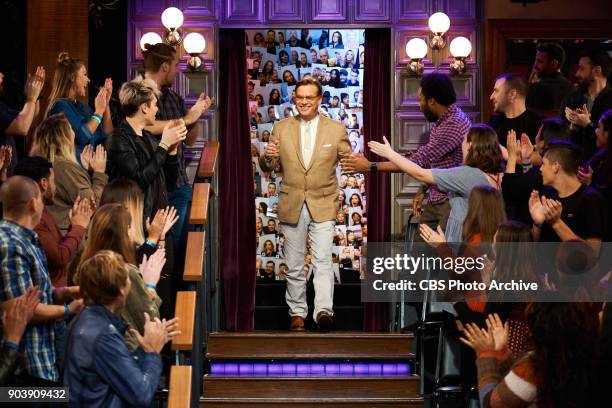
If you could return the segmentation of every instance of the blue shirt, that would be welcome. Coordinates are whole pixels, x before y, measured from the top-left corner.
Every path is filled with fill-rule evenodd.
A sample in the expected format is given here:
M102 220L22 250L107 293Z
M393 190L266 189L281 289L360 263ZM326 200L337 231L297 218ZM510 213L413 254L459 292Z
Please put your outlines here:
M11 221L1 220L0 228L0 303L24 295L29 287L39 286L41 293L41 304L53 305L53 287L47 267L46 258L37 235L35 231L21 226ZM53 320L42 323L28 325L20 343L20 350L24 356L23 363L25 369L29 375L51 381L59 382L59 375L56 365L55 334Z
M60 113L64 113L71 125L75 135L76 157L80 164L80 155L86 145L90 144L94 147L99 144L104 144L107 136L102 129L102 124L99 124L94 133L91 132L87 124L91 118L93 111L91 107L81 101L66 99L56 99L53 103L52 107L48 110L48 115Z

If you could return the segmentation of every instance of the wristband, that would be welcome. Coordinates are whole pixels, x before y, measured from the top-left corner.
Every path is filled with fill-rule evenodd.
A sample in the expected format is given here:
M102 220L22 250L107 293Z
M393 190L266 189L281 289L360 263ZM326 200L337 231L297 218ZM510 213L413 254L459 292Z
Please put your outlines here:
M169 146L162 142L160 142L158 146L160 147L167 152L169 150Z
M156 244L150 240L148 239L147 239L143 242L146 244L150 246L155 249L157 248L157 244Z
M539 229L542 229L544 224L543 223L541 224L533 223L533 226Z
M101 123L102 119L103 118L99 115L94 113L94 114L91 115L90 118L91 119L95 121L99 124Z
M156 286L152 284L148 283L145 285L147 289L149 289L156 290Z
M378 170L377 162L371 162L370 165L370 172L372 173L376 173Z
M64 305L65 309L65 320L68 321L70 317L70 308L68 304L66 304Z
M18 350L18 345L17 343L4 341L3 343L5 347L10 348L8 349Z

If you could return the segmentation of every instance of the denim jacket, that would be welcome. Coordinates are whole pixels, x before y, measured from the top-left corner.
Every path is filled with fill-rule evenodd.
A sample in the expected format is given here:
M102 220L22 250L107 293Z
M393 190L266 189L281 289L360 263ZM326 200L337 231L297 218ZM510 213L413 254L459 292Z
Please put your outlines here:
M153 405L155 392L160 381L162 366L161 358L155 353L145 353L140 347L132 354L128 349L123 338L127 325L107 308L100 305L90 305L83 309L69 325L65 365L63 375L64 386L69 388L69 401L71 407L118 407L129 406L148 407Z

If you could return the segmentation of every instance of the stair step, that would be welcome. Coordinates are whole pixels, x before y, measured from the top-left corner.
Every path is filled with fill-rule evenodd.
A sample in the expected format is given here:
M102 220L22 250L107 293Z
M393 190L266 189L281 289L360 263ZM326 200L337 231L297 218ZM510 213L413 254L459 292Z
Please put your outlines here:
M203 383L203 396L209 398L310 398L314 395L323 396L327 398L351 398L355 399L372 398L414 398L419 396L419 376L391 377L307 377L303 378L293 377L218 377L204 376Z
M231 408L264 407L272 406L276 408L290 407L295 408L310 408L314 406L322 406L326 408L346 408L360 406L372 408L384 407L411 408L420 408L424 407L424 400L421 398L366 398L362 399L348 398L226 398L210 398L206 397L200 399L200 406L204 408Z
M288 308L286 304L282 306L257 306L255 309L255 330L264 330L268 331L281 330L287 331L289 328L289 321ZM334 330L361 330L363 322L363 308L361 304L357 306L334 306ZM307 330L316 330L316 325L312 318L312 305L309 314L305 320L305 326Z
M206 358L210 360L237 359L261 360L278 359L286 359L299 360L318 359L335 360L341 359L392 360L403 360L414 359L413 346L414 335L408 334L374 333L352 332L335 332L322 334L311 332L294 333L288 332L264 332L236 333L222 332L209 334Z

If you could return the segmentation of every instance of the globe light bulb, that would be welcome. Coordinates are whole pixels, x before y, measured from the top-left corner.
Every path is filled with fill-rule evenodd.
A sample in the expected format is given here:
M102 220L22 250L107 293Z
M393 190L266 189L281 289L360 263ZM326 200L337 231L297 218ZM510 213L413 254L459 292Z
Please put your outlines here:
M143 51L145 50L145 44L149 44L153 45L154 44L161 43L162 39L160 35L154 32L147 32L141 37L140 42L140 46Z
M407 42L406 47L406 52L407 56L411 59L422 59L426 56L427 52L427 45L425 41L420 38L413 38Z
M194 32L187 35L183 40L183 45L187 53L192 54L199 54L203 52L206 44L205 39L201 34Z
M177 29L182 25L183 21L183 14L178 8L174 7L170 7L163 11L161 18L162 23L168 30Z
M453 39L450 44L450 51L451 55L457 58L465 58L471 53L472 47L470 41L465 37L460 36Z
M444 13L440 12L436 12L430 16L428 23L430 30L434 33L439 34L443 34L447 32L450 26L450 20L448 16Z

